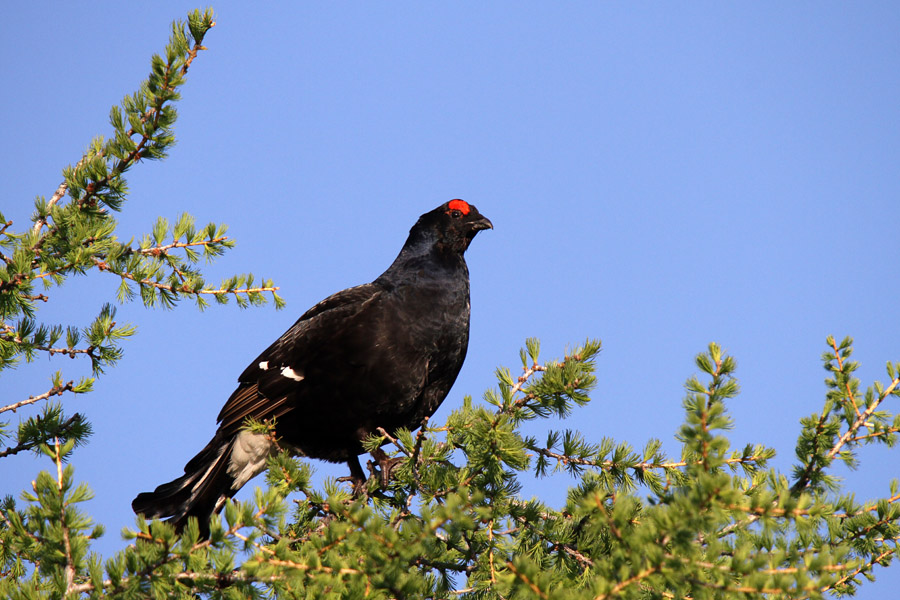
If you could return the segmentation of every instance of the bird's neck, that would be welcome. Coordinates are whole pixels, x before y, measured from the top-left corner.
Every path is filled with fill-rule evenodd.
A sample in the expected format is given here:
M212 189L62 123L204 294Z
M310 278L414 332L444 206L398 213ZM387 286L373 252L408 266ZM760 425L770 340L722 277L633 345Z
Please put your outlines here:
M458 250L444 246L438 242L431 236L415 236L411 235L392 264L378 279L395 281L411 276L418 278L432 276L436 278L443 278L462 272L467 276L468 270L463 255Z

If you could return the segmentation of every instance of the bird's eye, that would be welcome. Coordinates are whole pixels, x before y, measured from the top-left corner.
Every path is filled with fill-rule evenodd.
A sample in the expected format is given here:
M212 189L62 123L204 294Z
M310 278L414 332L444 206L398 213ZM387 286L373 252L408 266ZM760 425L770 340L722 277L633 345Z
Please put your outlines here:
M448 213L455 218L458 218L469 213L471 209L470 205L465 201L458 199L454 199L447 203Z

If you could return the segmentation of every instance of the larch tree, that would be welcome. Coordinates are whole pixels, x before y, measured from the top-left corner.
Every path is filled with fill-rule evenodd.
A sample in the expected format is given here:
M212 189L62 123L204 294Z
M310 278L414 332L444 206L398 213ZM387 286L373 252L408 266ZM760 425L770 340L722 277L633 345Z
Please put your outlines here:
M589 339L554 359L542 359L537 340L527 340L516 369L497 369L497 385L476 402L469 398L442 423L425 422L417 431L381 431L367 442L367 449L384 448L401 461L387 486L372 476L364 498L353 498L347 485L331 481L315 488L308 463L283 453L270 459L266 485L250 502L230 502L211 523L209 539L201 539L195 519L179 536L168 523L141 521L122 550L105 560L90 551L103 529L80 506L93 495L86 483L76 483L77 448L92 432L87 415L66 411L66 399L91 392L94 379L114 366L134 328L117 322L113 303L100 307L96 320L83 327L44 324L37 317L41 303L74 274L119 278L117 302L138 298L148 307L170 307L189 299L201 307L234 299L242 306L282 302L273 283L238 274L217 286L206 283L197 261L218 257L234 245L221 224L198 227L187 213L172 224L161 218L138 244L124 244L117 239L115 214L126 206L126 173L141 161L163 159L174 141L175 103L214 20L211 10L190 12L186 22L176 23L163 55L153 56L148 80L110 113L111 137L94 139L49 199L37 199L31 223L22 230L0 215L0 370L49 354L89 361L94 375L74 382L54 373L49 387L0 408L0 460L11 461L28 451L46 454L49 469L36 475L32 488L0 503L0 596L7 598L149 597L422 598L806 598L850 594L896 557L900 518L896 481L887 497L861 505L831 472L836 462L856 465L863 444L895 444L900 418L885 410L885 399L900 396L900 364L887 363L887 380L863 389L854 375L851 340L828 339L822 361L829 374L823 408L800 422L794 470L787 475L768 468L774 449L750 445L733 451L724 433L731 425L727 404L739 392L734 360L713 343L695 359L699 373L685 382L684 421L674 433L682 448L679 457L664 456L659 440L651 440L640 449L609 439L591 441L572 429L549 430L539 439L521 432L525 421L568 416L588 402L601 342ZM521 480L565 471L572 481L563 507L520 496ZM247 425L265 432L266 422Z

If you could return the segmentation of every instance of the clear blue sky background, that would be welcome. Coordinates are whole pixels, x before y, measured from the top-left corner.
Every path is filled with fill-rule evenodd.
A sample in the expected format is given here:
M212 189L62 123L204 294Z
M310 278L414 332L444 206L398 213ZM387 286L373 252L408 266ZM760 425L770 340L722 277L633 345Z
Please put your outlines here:
M75 454L76 477L91 484L98 498L83 507L109 529L97 548L107 555L124 545L117 531L132 524L131 498L175 476L215 430L215 417L243 367L311 305L334 291L373 279L392 261L418 215L455 196L476 204L497 228L480 235L468 252L472 283L472 334L468 362L437 418L494 384L494 367L516 366L518 349L529 335L541 338L548 359L588 336L603 339L594 401L566 423L541 422L532 431L574 426L596 441L605 436L641 447L653 437L677 455L674 433L682 420L683 381L695 371L692 357L716 340L738 359L742 393L731 405L734 446L761 442L779 451L774 466L789 473L801 417L820 410L825 389L820 357L827 334L855 336L863 383L883 377L885 360L900 360L897 210L900 196L900 3L294 3L283 5L216 1L218 22L188 77L177 126L178 143L167 162L140 164L128 177L132 194L120 217L122 238L142 236L158 215L227 223L239 246L207 271L211 280L245 270L274 279L288 302L286 310L213 307L201 314L188 304L168 312L121 305L119 319L139 326L122 360L88 397L67 400L68 410L86 413L96 430L91 443ZM163 49L171 20L183 17L193 3L17 3L6 8L0 26L2 212L24 229L34 195L50 195L94 134L108 134L107 111L147 75L150 55ZM41 313L46 322L87 324L118 282L95 274L54 291ZM47 390L47 376L60 368L68 379L82 373L78 362L57 356L3 374L3 404ZM857 473L839 469L860 500L888 494L888 481L899 475L897 452L866 450ZM18 494L48 461L23 454L0 462L0 493ZM525 491L560 505L569 480L560 475L528 484ZM900 580L896 572L880 570L878 584L864 588L861 598L883 598ZM342 476L344 469L316 464L320 476Z

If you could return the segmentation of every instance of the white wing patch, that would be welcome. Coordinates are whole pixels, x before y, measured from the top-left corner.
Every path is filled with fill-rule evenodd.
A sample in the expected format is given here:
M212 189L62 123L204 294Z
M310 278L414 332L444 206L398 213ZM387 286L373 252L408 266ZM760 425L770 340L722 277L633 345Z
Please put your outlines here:
M296 372L289 366L282 367L281 374L284 376L295 381L302 381L305 377L301 374Z
M268 369L268 361L262 361L258 363L258 367L262 370L264 371Z

